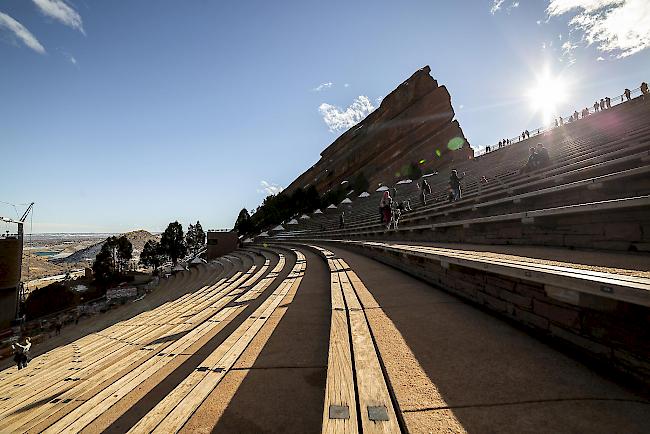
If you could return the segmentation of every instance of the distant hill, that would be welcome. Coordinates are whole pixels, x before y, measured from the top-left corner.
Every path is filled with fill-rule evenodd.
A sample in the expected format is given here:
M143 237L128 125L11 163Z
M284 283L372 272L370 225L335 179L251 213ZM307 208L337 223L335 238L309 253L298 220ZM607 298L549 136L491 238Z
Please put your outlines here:
M149 240L154 240L159 241L161 235L156 235L144 230L137 230L118 235L118 237L124 234L133 246L133 259L138 260L145 243ZM64 258L58 259L54 259L50 262L61 263L72 263L86 261L93 261L98 253L99 253L105 241L103 241L98 243L77 251Z

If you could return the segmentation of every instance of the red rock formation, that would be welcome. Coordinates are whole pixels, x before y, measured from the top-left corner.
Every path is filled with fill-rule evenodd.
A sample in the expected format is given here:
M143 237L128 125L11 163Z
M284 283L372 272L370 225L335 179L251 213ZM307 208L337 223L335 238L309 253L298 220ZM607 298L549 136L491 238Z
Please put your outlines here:
M321 153L321 160L297 178L286 190L288 194L297 188L315 185L321 194L345 180L352 180L361 170L374 188L380 183L392 185L396 181L405 177L405 172L411 163L419 164L423 172L431 171L448 166L455 161L465 160L473 157L473 150L467 142L457 121L453 120L454 114L449 94L444 86L440 86L430 75L430 67L426 66L416 72L386 97L378 108L358 124L344 133Z

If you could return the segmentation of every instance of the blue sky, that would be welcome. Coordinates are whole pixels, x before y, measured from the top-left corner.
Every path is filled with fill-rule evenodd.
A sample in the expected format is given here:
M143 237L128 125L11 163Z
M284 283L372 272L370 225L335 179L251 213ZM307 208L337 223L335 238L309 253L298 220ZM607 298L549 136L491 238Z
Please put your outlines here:
M617 95L650 79L650 4L645 0L456 1L236 1L180 1L0 0L0 201L19 204L35 200L34 232L160 230L176 218L184 224L200 219L205 228L229 228L241 207L255 208L267 192L286 185L318 159L319 153L353 122L368 113L388 93L420 67L430 64L433 77L449 89L459 122L472 146L479 147L539 126L543 120L526 95L544 70L566 82L566 100L556 106L563 115L591 104L597 98ZM14 207L0 203L0 215L15 217Z

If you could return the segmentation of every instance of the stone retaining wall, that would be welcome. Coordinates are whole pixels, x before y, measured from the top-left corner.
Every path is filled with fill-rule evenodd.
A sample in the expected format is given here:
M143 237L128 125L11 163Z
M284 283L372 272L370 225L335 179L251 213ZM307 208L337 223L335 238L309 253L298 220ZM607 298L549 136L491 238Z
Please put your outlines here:
M444 267L436 260L395 252L385 252L379 248L368 246L345 246L347 248L416 276L472 303L479 305L493 313L513 321L541 336L551 340L607 368L608 373L622 374L645 390L650 390L650 308L581 293L580 307L548 297L543 284L451 264Z

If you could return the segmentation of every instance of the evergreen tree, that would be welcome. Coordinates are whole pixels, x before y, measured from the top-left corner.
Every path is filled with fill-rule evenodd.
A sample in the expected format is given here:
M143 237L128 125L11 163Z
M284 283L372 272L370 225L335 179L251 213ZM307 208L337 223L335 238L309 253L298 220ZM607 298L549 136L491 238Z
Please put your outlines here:
M193 224L189 224L187 231L185 235L185 241L187 246L190 251L194 251L195 241L195 232Z
M96 256L95 262L93 264L93 271L97 280L103 282L107 282L124 271L128 262L132 257L133 248L131 242L124 236L119 237L111 236L105 240L100 251Z
M171 223L170 223L162 235L160 244L163 252L170 257L174 265L176 265L178 259L184 257L187 253L187 245L184 237L182 225L176 221Z
M234 229L241 235L245 235L249 234L254 231L254 226L251 217L248 212L246 208L243 208L240 212L234 225Z
M116 251L118 260L118 271L121 272L125 271L128 267L128 262L132 259L133 247L131 243L126 236L121 236L117 241Z
M202 227L199 221L197 219L197 223L194 227L195 233L194 240L195 238L195 243L197 250L199 250L205 245L206 239L206 234L202 228Z
M140 263L143 265L154 268L155 271L161 266L165 259L165 256L160 246L160 243L154 240L148 240L145 244L142 252L140 256Z
M186 243L190 251L195 252L201 249L205 244L206 235L199 221L194 225L190 224L185 237Z

